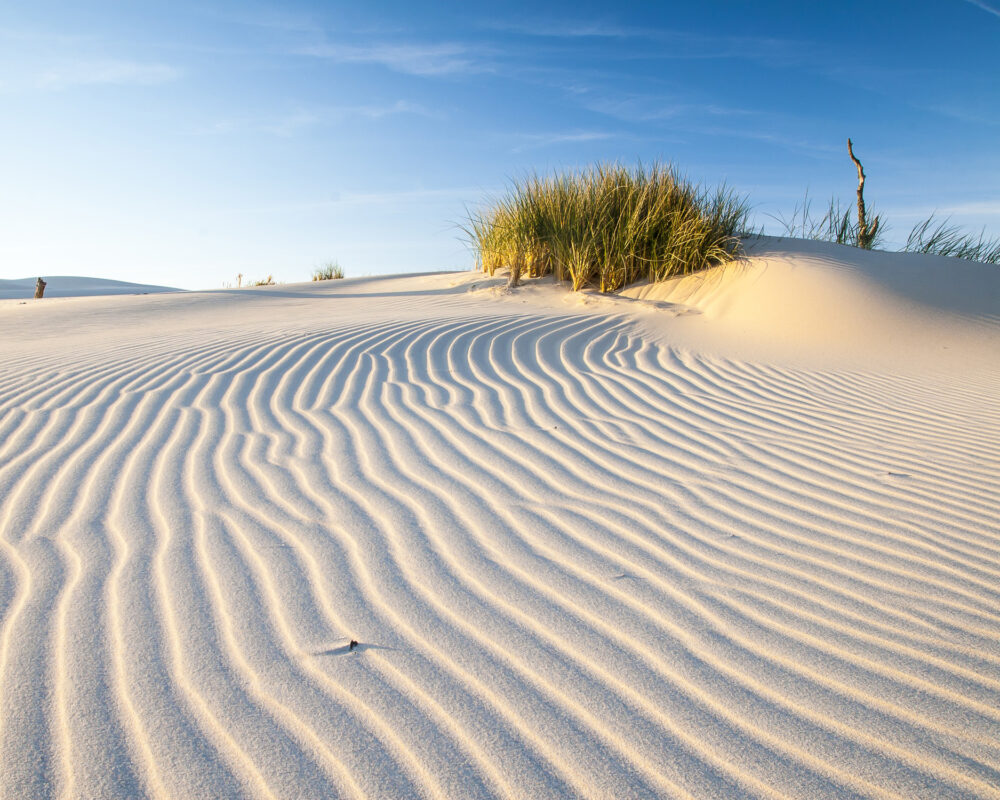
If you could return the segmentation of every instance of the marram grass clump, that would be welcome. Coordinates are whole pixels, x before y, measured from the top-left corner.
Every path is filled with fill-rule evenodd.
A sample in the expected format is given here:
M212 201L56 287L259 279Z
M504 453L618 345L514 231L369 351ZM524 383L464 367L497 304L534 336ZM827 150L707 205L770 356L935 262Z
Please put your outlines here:
M337 261L328 261L315 269L312 276L312 281L316 281L340 279L344 279L344 271Z
M984 231L978 235L966 232L957 226L950 224L949 219L939 220L933 214L924 221L915 225L911 231L904 249L910 252L928 253L965 259L985 263L1000 264L1000 238L987 238Z
M571 280L574 291L589 286L608 293L640 280L660 281L731 261L740 253L739 236L747 230L749 205L724 187L707 191L683 178L670 166L654 165L629 168L617 165L601 165L582 171L542 177L536 174L514 182L506 195L485 212L471 216L465 228L480 267L492 276L498 268L510 268L510 284L516 286L522 276L537 277L552 274L558 280Z

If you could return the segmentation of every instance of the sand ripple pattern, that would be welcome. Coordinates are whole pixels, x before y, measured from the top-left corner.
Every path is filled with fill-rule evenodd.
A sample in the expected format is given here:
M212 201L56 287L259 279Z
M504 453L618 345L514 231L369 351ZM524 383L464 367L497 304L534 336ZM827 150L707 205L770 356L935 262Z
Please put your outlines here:
M91 357L13 358L0 368L0 784L2 798L495 798L1000 798L1000 406L995 383L786 369L740 363L650 344L625 316L499 313L318 325L295 331L146 339Z

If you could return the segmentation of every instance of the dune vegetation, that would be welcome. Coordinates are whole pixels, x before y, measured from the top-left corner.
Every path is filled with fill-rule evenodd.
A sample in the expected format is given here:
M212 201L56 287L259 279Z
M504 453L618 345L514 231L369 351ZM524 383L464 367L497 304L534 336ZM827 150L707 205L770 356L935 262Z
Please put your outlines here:
M964 231L958 226L950 223L949 219L940 220L933 215L914 226L910 233L904 250L911 252L930 253L986 263L1000 264L1000 239L986 237L985 231L981 231L978 235Z
M337 261L328 261L315 269L312 276L312 281L317 281L339 279L344 279L344 271Z
M517 286L522 277L554 276L558 281L570 280L573 289L594 288L609 293L639 281L657 282L729 262L741 255L741 239L754 235L749 220L751 207L748 199L722 186L711 191L691 182L671 165L597 165L584 170L543 176L534 173L513 181L506 194L479 213L472 213L462 227L480 268L492 276L500 267L509 269L509 286ZM887 228L883 215L873 214L864 201L865 173L848 139L848 152L858 174L857 209L832 197L825 215L814 217L808 192L803 204L795 208L790 218L774 217L787 236L832 242L867 249L882 249ZM972 234L933 216L913 226L903 251L951 256L988 263L1000 263L1000 240Z
M781 224L787 236L838 243L868 249L881 249L887 228L883 215L870 213L863 196L866 177L861 163L853 152L852 142L848 138L847 145L849 155L857 170L859 181L857 191L857 223L853 218L851 206L842 206L839 199L832 197L825 215L819 218L813 217L808 190L802 206L796 206L790 218L771 217ZM985 263L1000 264L1000 239L986 237L984 229L978 236L964 231L948 219L940 220L933 212L928 218L915 224L911 230L902 251L954 257Z
M986 263L1000 264L1000 239L987 237L984 230L977 234L962 229L947 218L941 219L934 214L913 226L902 251L939 255ZM807 194L802 204L795 207L789 217L774 217L787 237L830 242L859 247L858 225L853 216L853 208L832 197L822 217L814 215L810 198ZM868 249L882 249L887 226L883 224Z
M863 249L882 249L887 228L882 222L882 215L874 215L873 219L877 222L875 234L869 239L861 240L859 225L855 218L855 209L850 205L842 204L838 198L832 197L824 214L818 217L813 213L812 202L807 190L803 203L795 206L790 216L786 217L779 215L772 217L779 225L784 235L788 237L819 241L827 241L861 248L863 240L868 246Z
M473 214L464 228L482 269L492 275L502 266L510 269L510 285L517 285L523 274L533 278L553 274L557 280L570 280L575 291L590 286L609 293L639 280L658 281L728 262L740 253L740 235L746 231L749 206L745 200L724 187L708 191L682 177L672 166L655 165L630 168L618 165L599 165L580 172L542 176L535 174L514 182L507 195L481 214Z

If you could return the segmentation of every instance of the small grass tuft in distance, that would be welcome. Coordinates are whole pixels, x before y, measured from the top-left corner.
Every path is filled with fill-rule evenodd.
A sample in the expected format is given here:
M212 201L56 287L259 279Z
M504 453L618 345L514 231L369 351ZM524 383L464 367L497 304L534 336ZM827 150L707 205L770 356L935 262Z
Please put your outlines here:
M317 268L314 272L312 278L313 281L318 281L344 278L344 272L342 267L335 261L329 261Z
M265 278L250 282L249 285L254 287L263 286L271 286L276 285L272 275L269 275Z
M748 232L749 204L724 187L705 191L678 174L673 167L655 164L630 168L618 165L599 165L582 171L541 176L534 174L514 182L506 195L484 212L472 215L463 227L481 269L491 275L504 266L510 270L509 285L516 286L524 274L533 278L552 274L557 280L570 280L575 291L589 286L608 293L640 280L660 281L731 261L740 254L740 236Z

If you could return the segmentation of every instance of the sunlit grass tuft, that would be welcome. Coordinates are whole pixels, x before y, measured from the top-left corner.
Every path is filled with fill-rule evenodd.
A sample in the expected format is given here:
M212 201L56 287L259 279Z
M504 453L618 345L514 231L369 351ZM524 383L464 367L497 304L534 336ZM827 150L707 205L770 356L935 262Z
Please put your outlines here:
M862 243L853 206L842 206L840 200L834 197L830 199L827 211L820 217L813 216L812 201L807 192L803 204L795 206L790 217L786 218L780 215L771 217L783 228L783 234L788 237L832 242L857 247ZM881 215L874 215L872 219L873 231L871 238L867 240L868 249L879 249L883 243L887 228Z
M312 278L313 281L318 281L344 278L344 269L335 261L329 261L317 268L314 272Z
M967 232L947 219L941 220L933 215L914 225L903 248L905 252L926 253L959 258L985 263L1000 264L1000 238L988 238L983 231L978 234ZM819 218L812 213L811 199L807 193L804 202L794 208L790 217L778 216L771 217L780 225L783 235L790 237L832 242L859 247L858 228L851 206L845 207L835 198L831 198L827 211ZM879 223L872 244L872 249L880 249L887 228L881 216L875 216L875 220Z
M575 291L589 286L608 293L640 280L660 281L731 261L740 251L739 236L746 231L749 207L745 199L724 188L705 190L683 178L671 166L628 167L603 164L583 171L542 176L536 174L514 182L506 195L481 214L472 215L464 227L480 268L492 275L501 267L510 269L510 285L517 285L522 276L537 277L551 274L558 280L570 280Z

